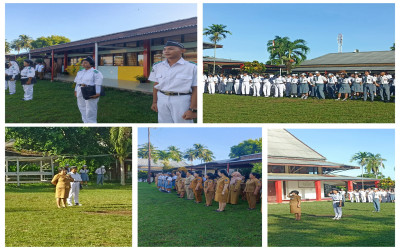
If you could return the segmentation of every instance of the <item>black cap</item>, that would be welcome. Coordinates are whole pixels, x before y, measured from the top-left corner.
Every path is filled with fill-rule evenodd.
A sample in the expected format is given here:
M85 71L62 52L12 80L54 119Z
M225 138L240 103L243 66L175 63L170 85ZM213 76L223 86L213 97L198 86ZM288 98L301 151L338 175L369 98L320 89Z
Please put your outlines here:
M34 64L32 60L28 59L26 59L23 61L29 63L30 67L31 66Z
M92 57L88 56L88 57L83 59L82 61L86 61L89 62L90 65L94 66L95 64L95 63Z
M164 47L169 46L174 46L184 49L184 45L181 43L174 41L167 41L165 45L164 46Z

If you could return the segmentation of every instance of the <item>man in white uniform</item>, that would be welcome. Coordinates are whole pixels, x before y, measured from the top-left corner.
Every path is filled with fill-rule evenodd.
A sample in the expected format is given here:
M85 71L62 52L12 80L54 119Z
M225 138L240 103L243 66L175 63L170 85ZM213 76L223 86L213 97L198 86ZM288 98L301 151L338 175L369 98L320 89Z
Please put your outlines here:
M19 67L16 61L11 61L7 70L6 69L6 73L8 76L9 77L8 84L9 93L10 95L15 94L16 90L16 84L15 86L16 78L20 71L19 72ZM6 86L7 88L7 85Z
M250 83L252 80L251 76L247 75L247 72L245 72L242 78L242 95L249 95L250 93Z
M380 87L379 91L380 95L382 101L387 102L391 101L390 100L390 84L389 86L390 77L387 76L385 72L381 72L379 79L378 77L379 81ZM386 100L385 98L386 96Z
M281 76L279 76L274 79L275 92L274 95L276 97L283 97L285 88L285 79Z
M255 96L259 97L260 95L261 79L258 74L255 74L255 76L253 80L253 96Z
M24 91L24 98L21 100L28 101L29 101L33 99L33 87L36 79L35 78L35 72L33 66L33 61L32 61L28 59L24 60L24 68L21 72L21 83L23 87Z
M371 100L372 103L374 101L375 93L374 89L375 89L374 85L376 84L376 81L375 81L373 76L371 76L369 71L365 71L365 74L362 81L363 86L363 90L364 94L363 95L364 101L366 101L369 93Z
M193 119L197 117L197 64L182 59L182 55L185 51L183 44L173 41L167 41L163 50L163 55L167 59L154 64L149 77L149 80L154 82L153 95L153 104L150 106L153 111L158 112L158 123L193 123Z
M316 74L314 79L316 86L316 97L319 99L325 99L324 89L324 85L327 81L326 77L322 76L319 71L316 71L315 74Z
M101 167L96 169L95 174L97 174L97 185L101 184L102 186L104 182L104 175L106 172L105 166L104 165L102 166Z
M79 197L80 185L82 184L82 180L80 175L81 174L77 173L77 167L73 166L70 173L68 173L74 180L74 182L71 182L71 186L68 198L67 199L68 206L73 206L72 201L71 203L72 197L73 196L74 198L74 204L77 206L81 206L81 204L79 202Z
M97 123L97 117L98 103L100 98L101 90L101 86L103 81L103 77L102 73L95 69L94 70L95 63L92 57L88 57L82 60L81 65L84 69L80 70L77 75L74 81L76 84L75 91L75 95L77 99L77 104L80 111L83 123ZM94 86L95 94L85 99L83 94L81 88L90 87Z

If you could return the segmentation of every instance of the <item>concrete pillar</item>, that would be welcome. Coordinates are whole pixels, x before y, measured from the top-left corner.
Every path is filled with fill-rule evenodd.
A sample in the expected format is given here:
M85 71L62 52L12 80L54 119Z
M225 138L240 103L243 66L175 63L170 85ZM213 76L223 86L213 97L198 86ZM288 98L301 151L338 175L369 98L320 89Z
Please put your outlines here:
M319 181L315 181L316 199L317 201L321 201L321 181L317 180Z
M144 41L143 62L143 75L147 77L150 75L150 71L151 67L150 63L151 59L151 51L150 40L146 40Z
M282 181L275 181L276 198L276 200L277 203L282 203Z
M98 67L98 44L96 41L95 45L94 56L93 58L95 62L95 69L99 68Z
M20 183L19 168L19 161L17 158L17 173L16 171L17 177L17 184L19 187Z
M375 188L378 188L379 181L375 181L374 184L375 184Z
M66 71L68 64L67 66L68 62L68 55L66 51L64 54L64 72L67 72L67 69Z
M353 191L353 181L347 181L347 191Z

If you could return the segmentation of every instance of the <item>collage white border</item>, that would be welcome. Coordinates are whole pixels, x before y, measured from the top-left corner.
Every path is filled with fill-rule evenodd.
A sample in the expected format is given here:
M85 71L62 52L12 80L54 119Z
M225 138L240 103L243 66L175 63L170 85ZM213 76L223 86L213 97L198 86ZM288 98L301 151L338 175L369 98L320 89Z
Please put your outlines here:
M203 98L201 94L198 97L199 117L198 124L185 125L181 124L174 125L173 127L262 127L264 140L263 151L264 164L267 158L267 129L281 128L312 129L375 129L393 129L399 126L399 108L396 103L396 124L223 124L202 124L202 104ZM144 0L140 1L130 0L119 0L112 3L174 3L197 4L198 22L198 65L202 67L202 43L203 39L202 32L202 25L203 21L202 10L202 3L396 3L396 0L383 0L379 1L363 0L350 0L326 1L304 0L292 1L284 0L280 1L276 0L251 0L247 1L243 0L221 0L217 1L209 0ZM107 0L100 0L94 1L86 0L82 1L74 0L67 1L43 0L3 0L1 4L1 12L0 27L4 27L0 35L4 42L5 36L5 3L110 3L113 1ZM4 131L5 127L21 127L19 126L34 127L52 126L59 127L67 126L74 127L82 127L83 124L63 124L59 123L55 124L5 124L5 112L4 105L5 95L4 91L0 91L0 99L3 103L1 109L0 119L1 129L0 134L1 148L4 148L5 135ZM133 149L132 159L137 159L137 127L172 127L171 125L159 124L131 124L118 123L114 124L102 124L84 125L90 127L132 126L133 130ZM5 249L5 214L4 216L5 204L4 179L0 179L0 207L2 212L0 212L0 248ZM137 185L133 184L132 201L132 208L133 212L132 221L133 226L132 231L133 235L132 240L133 248L137 248L138 235L137 222ZM287 247L267 247L267 200L263 199L264 214L262 221L263 226L262 231L263 235L262 248L279 249L294 249ZM395 5L396 18L396 30L395 39L397 44L399 44L400 10L400 2ZM396 216L396 246L399 246L400 228L399 230L400 221L399 216ZM400 135L397 130L395 134L396 144L396 153L399 152ZM0 59L1 63L4 64L4 43L2 42L0 48L2 55ZM356 247L334 247L337 249L361 249ZM400 180L400 171L395 171L396 179ZM198 79L202 79L202 70L198 70ZM396 157L395 161L396 165L400 165L400 157ZM290 239L290 235L282 235L282 240ZM39 247L24 247L19 249L39 249ZM137 183L137 175L133 175L133 183ZM385 247L374 247L374 249L394 249ZM2 152L0 161L4 163L4 155ZM399 59L400 51L396 51L396 58ZM400 205L396 203L396 212L398 212ZM151 249L162 249L165 247L151 247ZM398 63L395 71L400 72ZM366 13L367 18L374 13ZM313 247L313 249L321 249L324 247ZM224 248L225 249L238 249L232 247ZM0 67L0 71L2 74L4 69ZM207 249L210 247L199 247L202 249ZM375 31L378 36L380 31ZM179 249L186 249L186 246ZM101 249L96 247L91 249ZM251 247L243 247L246 249ZM366 26L366 33L368 29Z

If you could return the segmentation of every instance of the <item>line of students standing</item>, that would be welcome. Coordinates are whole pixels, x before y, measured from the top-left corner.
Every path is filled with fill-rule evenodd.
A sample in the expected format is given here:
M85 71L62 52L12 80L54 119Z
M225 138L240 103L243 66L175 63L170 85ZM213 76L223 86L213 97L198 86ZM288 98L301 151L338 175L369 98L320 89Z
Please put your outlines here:
M306 99L310 96L320 99L324 99L327 94L329 98L333 99L346 101L348 98L353 99L360 99L362 96L365 102L369 96L372 102L378 93L382 101L389 102L391 97L395 92L395 77L385 72L372 75L367 71L363 74L356 72L352 74L341 72L335 74L329 73L323 75L317 71L314 73L302 73L301 75L295 74L284 76L276 76L268 74L255 74L249 75L245 72L240 75L203 75L204 92L211 94L219 93L222 94L229 94L261 96L270 97L272 92L274 97L301 97L301 99Z
M195 200L195 204L204 202L202 196L204 192L205 202L204 206L212 206L213 201L218 202L219 206L215 211L218 212L224 212L227 203L234 205L239 203L240 195L244 195L249 205L248 210L254 210L258 199L260 199L262 186L259 174L255 173L250 173L246 182L244 182L245 177L238 172L234 172L229 176L225 170L220 170L215 173L207 173L204 177L201 170L196 172L188 171L179 171L172 173L163 173L157 174L155 179L157 188L162 191L170 194L174 186L180 199L186 197L187 200Z

